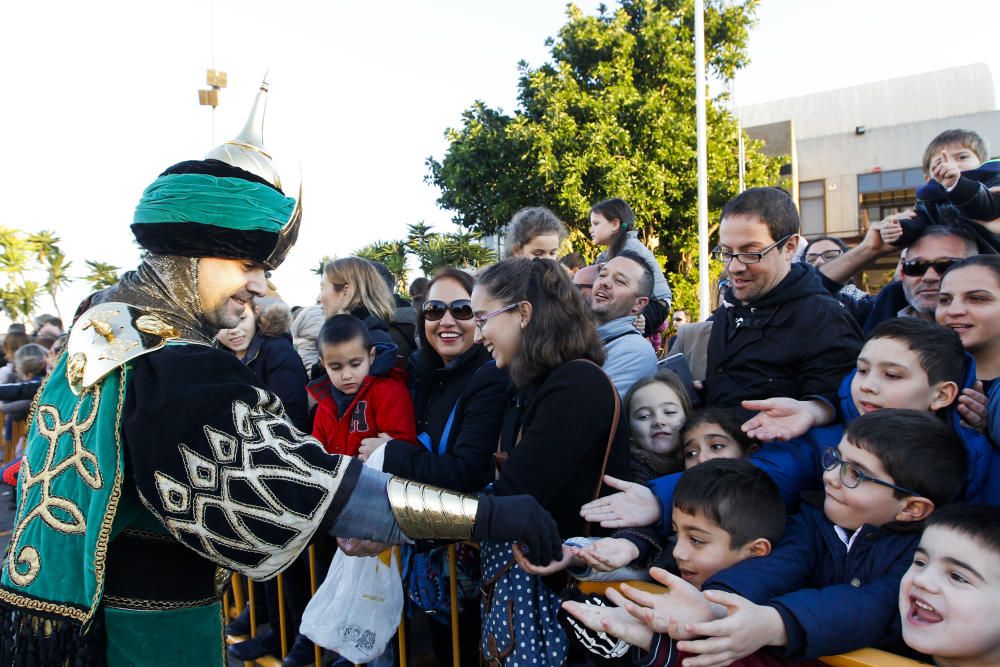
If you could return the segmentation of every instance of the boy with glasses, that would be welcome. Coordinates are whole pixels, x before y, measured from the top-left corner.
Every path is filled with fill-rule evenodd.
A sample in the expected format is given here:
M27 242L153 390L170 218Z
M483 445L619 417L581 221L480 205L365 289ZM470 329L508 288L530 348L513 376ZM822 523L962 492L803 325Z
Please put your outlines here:
M767 558L746 559L714 575L703 584L701 597L684 581L671 578L669 594L633 596L635 614L657 632L670 634L677 642L650 643L665 651L674 651L674 660L701 655L702 664L731 664L766 648L766 653L735 664L772 665L794 660L812 660L870 646L905 653L897 601L900 582L912 560L924 521L935 509L955 500L965 483L968 457L962 441L948 426L929 413L913 410L884 410L865 415L849 423L838 445L824 452L823 495L805 499L799 514L789 519L784 536Z

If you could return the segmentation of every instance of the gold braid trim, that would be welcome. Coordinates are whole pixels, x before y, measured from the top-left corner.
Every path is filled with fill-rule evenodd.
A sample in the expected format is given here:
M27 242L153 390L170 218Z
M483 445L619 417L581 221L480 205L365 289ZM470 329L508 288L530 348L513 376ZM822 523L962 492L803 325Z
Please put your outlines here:
M72 606L49 602L23 596L0 588L0 600L13 607L25 608L50 614L54 614L83 623L89 617L89 612Z
M130 610L149 610L158 611L208 606L219 601L220 596L215 595L197 600L185 601L174 601L150 600L106 595L103 600L106 607Z
M402 531L412 539L467 539L471 538L479 501L476 497L392 476L387 486L388 497L392 511Z
M97 609L103 594L107 553L111 530L117 511L117 507L121 498L122 472L124 465L121 441L122 426L121 422L125 398L126 375L124 367L119 367L117 371L119 380L119 392L114 431L116 458L120 465L116 465L112 491L99 532L95 552L94 563L97 585L91 606L84 623L89 623Z

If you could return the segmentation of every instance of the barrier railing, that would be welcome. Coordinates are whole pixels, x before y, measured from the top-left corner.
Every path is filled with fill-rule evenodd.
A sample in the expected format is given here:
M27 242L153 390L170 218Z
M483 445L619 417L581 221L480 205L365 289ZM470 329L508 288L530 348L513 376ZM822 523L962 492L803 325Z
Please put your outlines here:
M919 667L926 664L921 662L872 648L866 648L839 655L823 657L819 660L832 667ZM456 546L451 544L448 548L450 597L451 603L451 631L453 667L459 667L459 655L460 639L458 617L458 591L456 569ZM668 589L658 584L646 581L606 582L581 581L577 584L583 594L604 594L609 587L619 590L622 583L627 583L634 588L653 593L663 593ZM287 630L283 602L283 584L282 575L278 575L279 604L281 608L279 619L281 638L281 659L269 656L259 659L256 664L268 667L279 666L287 653L286 644ZM234 574L232 579L233 607L225 605L226 619L235 618L242 610L242 576ZM407 632L404 609L398 628L399 667L407 667ZM316 572L316 558L314 546L309 546L310 593L314 595L318 587ZM248 581L248 597L250 608L251 637L255 636L256 626L254 603L253 583ZM315 645L315 663L318 667L322 663L322 649ZM399 547L393 547L398 565L402 569ZM240 640L235 637L228 637L227 641Z

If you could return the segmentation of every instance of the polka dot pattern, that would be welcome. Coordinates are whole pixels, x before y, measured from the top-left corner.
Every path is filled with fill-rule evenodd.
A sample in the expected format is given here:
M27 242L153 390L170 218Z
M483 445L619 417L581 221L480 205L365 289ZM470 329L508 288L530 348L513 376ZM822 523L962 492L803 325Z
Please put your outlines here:
M483 626L482 647L485 656L492 656L494 652L507 656L499 662L507 667L556 667L564 664L567 657L567 638L557 618L560 602L559 595L544 585L539 577L527 573L514 563L496 582L490 598L484 596L482 607ZM481 549L484 582L489 581L513 559L511 543L482 542ZM492 601L491 608L487 608L487 601Z

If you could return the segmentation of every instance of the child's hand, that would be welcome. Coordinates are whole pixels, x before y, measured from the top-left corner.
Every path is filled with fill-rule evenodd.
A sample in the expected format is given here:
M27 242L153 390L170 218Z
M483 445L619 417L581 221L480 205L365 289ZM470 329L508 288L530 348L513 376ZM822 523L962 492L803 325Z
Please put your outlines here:
M563 609L589 629L602 632L648 651L652 639L653 631L643 623L635 619L623 609L618 607L605 607L571 601L567 601L562 604Z
M338 546L346 555L356 557L368 557L377 556L388 548L388 544L368 540L353 538L337 538L337 542Z
M762 441L781 440L786 441L804 434L811 428L830 423L835 415L833 409L819 401L802 401L785 397L780 397L763 400L743 401L742 408L749 410L757 410L759 413L743 424L741 428L750 437Z
M886 244L892 244L899 240L903 234L902 226L898 219L891 217L881 223L879 231L882 242Z
M951 190L957 183L961 175L961 171L956 162L950 160L946 151L942 151L940 155L942 159L931 168L931 177L946 189Z
M529 574L540 576L547 576L564 570L569 567L579 564L573 552L573 548L564 544L562 548L562 557L558 560L554 560L545 566L536 565L532 563L524 553L519 544L513 544L513 553L518 566L523 570Z
M627 539L611 538L605 538L596 541L581 549L576 547L572 549L575 556L581 561L598 571L607 572L626 566L639 557L639 550L637 546Z
M380 447L392 439L387 433L380 433L378 437L364 438L359 449L357 458L362 461L366 461L371 454Z
M702 594L709 602L724 605L728 613L726 617L708 622L689 624L683 628L688 632L703 639L678 641L677 650L698 655L683 661L683 667L722 667L751 654L765 646L784 646L788 641L783 621L777 610L771 607L757 605L737 595L720 591L707 591Z
M687 639L697 636L687 631L687 626L713 620L717 617L711 606L696 587L680 578L660 568L650 568L650 574L653 579L667 587L668 591L664 593L649 593L623 583L621 587L621 594L613 590L608 590L608 597L616 604L622 607L637 620L641 621L656 632L669 634L673 639Z
M637 330L641 336L644 333L646 322L644 315L641 313L637 315L633 321L633 328Z
M959 399L957 409L962 420L962 424L970 428L985 434L988 428L988 398L983 392L983 383L977 379L972 387L963 389Z
M606 475L603 481L609 486L623 492L603 497L587 503L581 507L580 514L586 521L597 522L604 528L640 527L650 525L660 520L660 506L652 491L646 486L622 480Z

